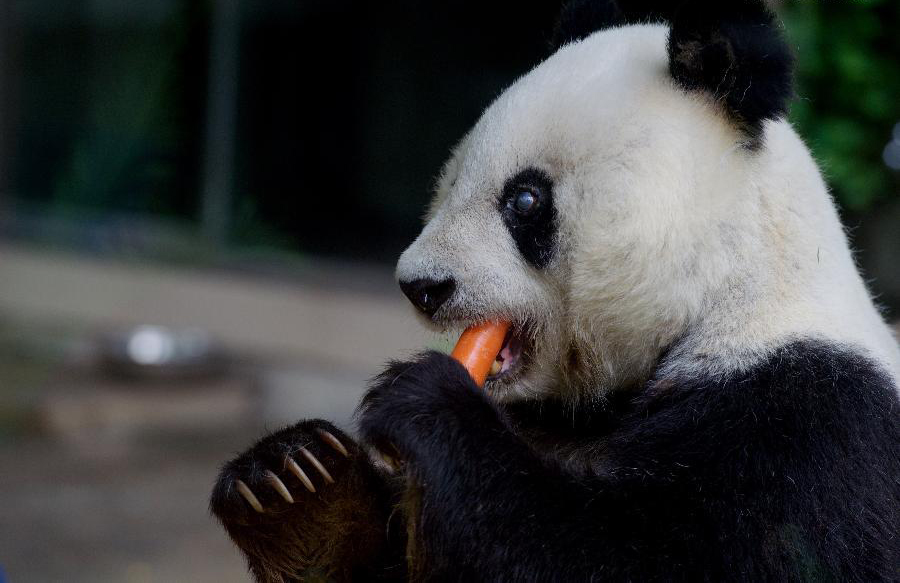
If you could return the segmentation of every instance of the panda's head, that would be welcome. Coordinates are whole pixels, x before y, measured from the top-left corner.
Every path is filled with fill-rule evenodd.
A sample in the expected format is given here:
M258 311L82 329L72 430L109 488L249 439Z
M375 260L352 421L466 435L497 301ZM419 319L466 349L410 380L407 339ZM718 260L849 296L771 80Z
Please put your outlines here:
M791 90L791 57L770 12L758 1L687 4L673 14L624 8L608 1L570 3L556 29L561 48L504 92L456 147L442 172L423 232L401 256L396 272L402 288L429 322L441 328L457 328L486 319L506 319L515 323L503 352L502 372L492 377L487 387L500 397L566 390L578 391L618 387L646 378L654 361L693 324L733 276L734 259L725 248L743 236L728 217L752 180L771 125L783 116Z

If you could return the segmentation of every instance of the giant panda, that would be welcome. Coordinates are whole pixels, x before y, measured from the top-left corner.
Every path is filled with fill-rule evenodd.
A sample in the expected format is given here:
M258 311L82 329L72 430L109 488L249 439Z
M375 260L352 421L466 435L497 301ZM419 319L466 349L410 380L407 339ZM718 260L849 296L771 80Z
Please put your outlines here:
M556 52L504 91L456 146L441 175L423 231L398 260L398 283L428 325L447 331L494 318L514 322L485 390L478 390L461 366L441 352L391 364L373 382L359 407L359 442L324 420L308 420L266 437L222 468L210 506L247 558L251 573L260 581L331 580L516 581L795 580L900 581L900 351L858 272L835 208L815 162L785 117L792 93L792 55L773 16L761 1L684 2L678 7L594 0L570 2L559 20Z

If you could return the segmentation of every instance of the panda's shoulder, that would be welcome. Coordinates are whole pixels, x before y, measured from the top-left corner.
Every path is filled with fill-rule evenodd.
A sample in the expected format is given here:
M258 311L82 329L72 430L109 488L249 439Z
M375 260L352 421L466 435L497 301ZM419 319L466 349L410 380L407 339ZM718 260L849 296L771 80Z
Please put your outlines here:
M695 374L690 374L690 365L677 367L678 373L660 375L649 382L637 409L645 414L651 410L672 417L665 422L672 423L680 417L686 417L694 427L725 444L734 437L759 439L761 444L809 446L813 444L826 444L853 449L863 443L876 450L900 452L900 399L892 377L880 362L868 356L862 348L822 339L793 340L770 350L751 365L729 372L711 371L698 363Z
M864 348L850 343L843 343L823 338L804 338L783 342L764 351L749 363L745 361L731 371L721 370L721 364L717 372L700 372L694 376L690 374L690 364L673 367L667 362L659 370L673 369L677 371L673 380L686 390L701 390L711 386L733 388L740 386L753 386L760 390L778 393L800 388L813 389L817 392L829 392L838 384L846 388L841 391L864 392L877 386L886 388L893 387L893 381L883 365L869 356ZM696 357L698 371L703 370L700 357ZM659 382L659 377L650 382L651 387Z

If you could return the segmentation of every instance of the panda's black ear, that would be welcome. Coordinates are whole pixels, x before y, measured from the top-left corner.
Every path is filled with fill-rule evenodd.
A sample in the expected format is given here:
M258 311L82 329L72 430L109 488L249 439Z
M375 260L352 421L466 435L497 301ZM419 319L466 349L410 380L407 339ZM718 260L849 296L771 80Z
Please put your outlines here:
M678 3L670 0L568 0L563 6L556 25L551 42L551 50L554 51L566 44L580 40L599 30L621 25L663 21L667 19L672 10L672 5Z
M672 17L668 46L669 67L672 76L686 89L705 91L724 104L729 114L749 134L751 145L758 144L764 121L781 117L786 114L792 91L793 56L773 15L762 0L728 0L718 2L690 1L683 3Z

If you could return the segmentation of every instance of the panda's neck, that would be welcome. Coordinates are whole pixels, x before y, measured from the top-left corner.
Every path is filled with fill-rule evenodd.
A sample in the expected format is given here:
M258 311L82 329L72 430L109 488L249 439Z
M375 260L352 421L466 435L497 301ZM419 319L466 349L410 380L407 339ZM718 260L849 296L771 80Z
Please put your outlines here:
M709 305L660 359L652 376L674 372L723 377L734 373L750 370L783 346L802 340L816 340L846 347L882 363L895 380L900 380L900 349L869 295L841 234L829 243L832 248L818 247L818 262L807 259L804 267L801 259L782 250L782 257L768 256L768 260L752 266L752 272L730 283L726 288L711 295ZM791 269L785 268L785 261L791 262Z

